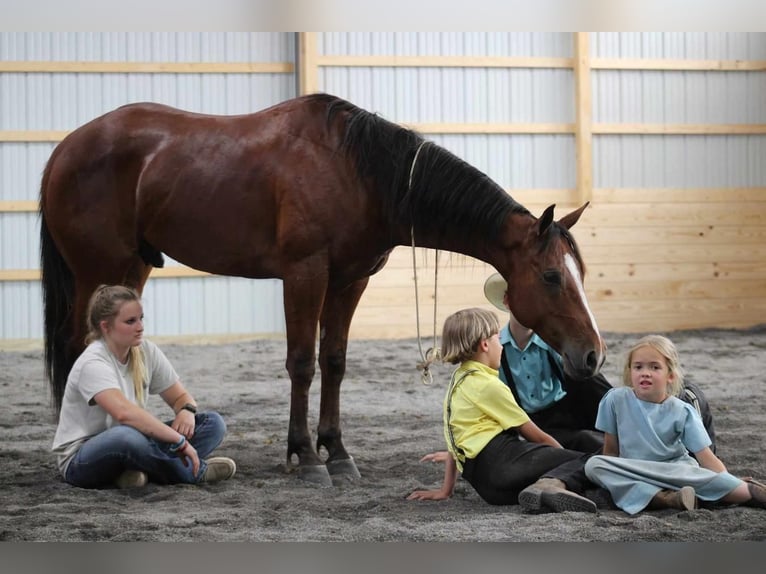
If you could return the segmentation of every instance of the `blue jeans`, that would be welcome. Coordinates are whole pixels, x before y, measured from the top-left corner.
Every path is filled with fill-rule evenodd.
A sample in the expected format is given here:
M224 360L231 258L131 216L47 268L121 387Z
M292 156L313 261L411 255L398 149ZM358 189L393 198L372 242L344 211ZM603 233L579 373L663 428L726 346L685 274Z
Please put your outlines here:
M68 465L64 478L68 483L81 488L96 488L111 485L124 470L139 470L147 473L150 481L161 484L186 483L197 484L203 475L208 463L204 461L222 441L227 428L221 416L217 412L209 411L195 415L195 432L190 442L199 455L200 463L199 472L194 476L190 462L186 467L179 457L168 452L170 444L154 440L132 427L125 425L117 425L89 439L81 446Z

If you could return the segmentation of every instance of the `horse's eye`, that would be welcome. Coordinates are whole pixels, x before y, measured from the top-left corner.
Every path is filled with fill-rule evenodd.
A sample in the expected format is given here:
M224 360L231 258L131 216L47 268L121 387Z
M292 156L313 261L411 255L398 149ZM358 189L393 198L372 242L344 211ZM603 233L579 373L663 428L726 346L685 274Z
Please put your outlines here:
M543 272L543 279L546 284L557 286L561 286L561 272L553 270Z

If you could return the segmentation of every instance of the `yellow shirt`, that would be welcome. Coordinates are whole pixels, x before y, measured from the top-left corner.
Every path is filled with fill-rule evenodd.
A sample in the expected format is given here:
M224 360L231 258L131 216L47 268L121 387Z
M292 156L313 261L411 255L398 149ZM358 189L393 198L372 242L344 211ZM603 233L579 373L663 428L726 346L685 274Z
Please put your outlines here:
M462 464L466 458L474 459L494 437L504 430L522 425L529 421L529 417L516 402L510 389L498 377L498 371L482 363L470 360L462 363L454 372L444 401L444 434L449 450L456 462L458 468L462 473Z

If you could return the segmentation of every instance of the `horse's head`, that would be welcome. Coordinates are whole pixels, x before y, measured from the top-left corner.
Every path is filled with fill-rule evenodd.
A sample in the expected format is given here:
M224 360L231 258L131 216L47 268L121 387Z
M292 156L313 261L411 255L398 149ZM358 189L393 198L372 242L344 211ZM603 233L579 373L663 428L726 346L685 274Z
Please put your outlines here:
M575 376L590 376L597 372L605 359L605 346L587 302L583 284L585 268L576 244L568 230L578 221L587 204L555 222L553 218L554 205L549 206L540 218L520 227L518 220L508 230L510 243L504 267L497 267L508 283L508 302L516 318L523 324L532 329L561 354L566 372Z

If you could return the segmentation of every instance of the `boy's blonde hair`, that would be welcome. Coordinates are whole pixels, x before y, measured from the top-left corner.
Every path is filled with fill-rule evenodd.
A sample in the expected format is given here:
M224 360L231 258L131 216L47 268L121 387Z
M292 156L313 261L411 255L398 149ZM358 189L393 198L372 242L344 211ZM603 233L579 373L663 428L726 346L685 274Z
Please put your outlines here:
M478 348L480 342L499 332L500 325L497 317L494 312L479 308L469 308L455 312L446 319L443 327L441 352L443 361L455 364L460 363L471 358Z
M665 360L669 372L674 377L669 381L668 390L669 395L678 397L681 393L683 386L684 373L681 367L678 353L674 344L666 337L659 335L647 335L636 342L628 352L623 371L623 382L624 386L631 387L631 366L633 353L642 347L650 347L662 355Z

